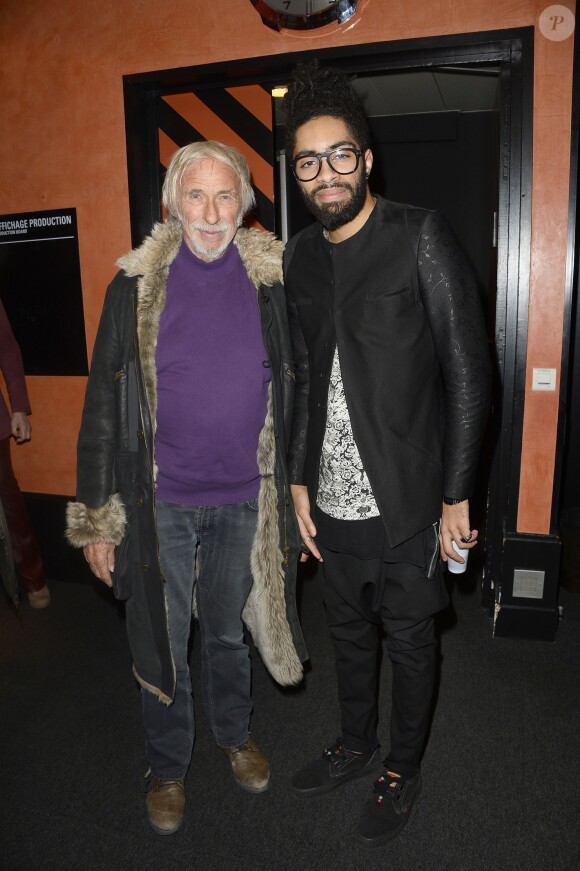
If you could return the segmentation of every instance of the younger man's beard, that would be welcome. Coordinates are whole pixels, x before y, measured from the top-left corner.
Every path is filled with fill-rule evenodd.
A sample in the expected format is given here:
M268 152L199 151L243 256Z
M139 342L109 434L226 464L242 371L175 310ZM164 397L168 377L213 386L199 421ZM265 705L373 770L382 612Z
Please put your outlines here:
M361 210L365 202L367 189L367 182L365 174L361 173L357 181L353 184L346 181L336 183L332 185L321 185L309 193L300 188L301 193L307 207L314 217L326 230L333 231L355 219ZM320 204L314 199L319 191L330 187L339 187L348 188L351 192L350 198L345 202L336 202Z

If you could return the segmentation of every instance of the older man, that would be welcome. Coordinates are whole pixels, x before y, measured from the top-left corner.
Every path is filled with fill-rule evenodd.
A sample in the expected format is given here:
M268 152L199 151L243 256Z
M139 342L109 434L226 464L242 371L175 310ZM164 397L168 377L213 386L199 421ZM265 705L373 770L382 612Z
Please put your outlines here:
M142 689L142 714L152 780L147 795L148 820L159 835L177 831L184 815L184 781L193 750L194 719L188 651L193 601L200 628L202 707L217 744L226 753L239 786L255 794L268 789L269 763L248 734L252 710L250 657L242 622L247 624L270 672L283 685L300 681L305 651L293 600L299 538L291 509L285 459L293 398L294 376L281 279L282 246L271 234L239 226L254 202L247 162L238 152L217 142L198 142L180 149L170 162L162 193L168 216L138 248L118 261L121 269L108 290L94 351L79 440L77 501L69 506L67 535L72 544L83 548L92 572L126 601L127 629L134 662L134 673Z

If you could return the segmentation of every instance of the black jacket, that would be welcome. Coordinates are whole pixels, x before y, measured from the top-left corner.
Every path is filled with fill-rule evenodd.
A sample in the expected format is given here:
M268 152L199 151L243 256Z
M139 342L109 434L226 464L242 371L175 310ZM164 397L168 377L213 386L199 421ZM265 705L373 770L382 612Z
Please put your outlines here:
M436 212L393 203L380 197L366 224L350 239L334 245L325 240L319 223L306 228L288 244L283 262L297 377L293 439L290 450L291 482L308 484L311 500L316 500L319 463L325 428L329 377L335 348L338 344L342 378L354 437L391 545L396 546L440 518L442 495L462 499L470 497L489 405L490 365L483 315L475 280L449 227Z
M116 544L114 583L116 597L126 599L126 621L136 676L141 685L169 703L174 695L175 674L166 617L164 583L159 563L155 516L155 490L154 441L156 410L155 348L169 268L182 242L181 226L172 220L157 225L142 245L118 262L122 268L108 288L93 355L78 445L77 502L69 504L67 538L77 548L100 540ZM265 346L271 368L270 402L258 449L258 466L262 476L259 498L258 528L252 552L253 587L242 615L270 672L282 685L299 682L306 653L295 607L295 576L299 542L297 527L290 499L285 459L295 384L281 275L281 244L269 233L240 229L234 238L249 276L256 288Z

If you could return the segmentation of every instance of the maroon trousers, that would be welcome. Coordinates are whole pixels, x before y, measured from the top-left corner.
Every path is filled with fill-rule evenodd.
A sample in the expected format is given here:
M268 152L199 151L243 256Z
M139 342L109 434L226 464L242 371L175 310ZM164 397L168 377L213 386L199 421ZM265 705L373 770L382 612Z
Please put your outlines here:
M10 453L10 438L0 439L0 499L5 514L10 536L13 555L20 577L20 582L25 591L30 592L42 589L45 585L45 578L43 565L39 547L33 531L24 500L13 471Z

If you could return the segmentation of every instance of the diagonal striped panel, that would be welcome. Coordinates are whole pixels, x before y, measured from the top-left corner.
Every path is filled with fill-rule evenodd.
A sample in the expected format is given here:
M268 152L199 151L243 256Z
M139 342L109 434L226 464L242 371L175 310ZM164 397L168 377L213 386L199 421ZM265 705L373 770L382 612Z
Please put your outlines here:
M272 131L257 118L238 100L225 90L214 88L197 92L196 96L223 124L227 124L227 129L239 137L239 142L256 153L271 167L273 145L272 140ZM242 144L238 148L242 149Z
M196 94L189 93L167 96L163 98L177 113L202 134L204 139L214 139L235 147L246 154L252 168L254 183L267 195L273 195L273 186L272 162L268 162L256 149L249 145L244 131L238 132L225 120L221 118L213 108L206 105Z
M256 118L271 132L273 123L272 116L272 99L269 91L261 86L250 85L246 86L238 86L225 89L233 98L237 100Z
M162 129L159 129L158 133L159 149L159 158L163 171L168 165L173 154L182 146L177 144L173 139L166 135Z
M228 88L208 88L197 91L163 96L158 99L156 107L161 170L167 165L172 153L178 148L191 142L206 139L214 139L235 147L245 155L250 166L257 203L255 218L249 223L274 231L274 211L273 200L274 190L273 147L271 107L269 94L259 85Z

